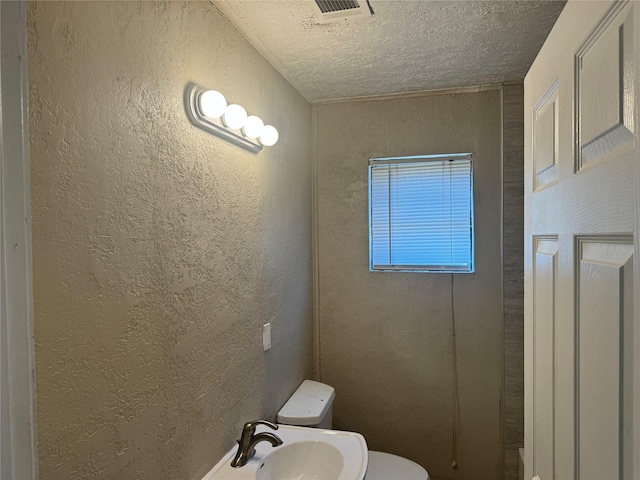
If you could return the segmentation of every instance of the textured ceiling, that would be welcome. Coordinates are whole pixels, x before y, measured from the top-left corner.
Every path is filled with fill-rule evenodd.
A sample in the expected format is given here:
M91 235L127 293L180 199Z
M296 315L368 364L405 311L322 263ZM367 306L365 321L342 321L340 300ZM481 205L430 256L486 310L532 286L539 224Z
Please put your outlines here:
M505 0L491 1L369 0L375 14L365 19L343 20L337 23L320 24L315 18L307 0L213 0L214 4L285 77L310 102L347 98L394 94L502 83L522 80L564 5L564 1Z

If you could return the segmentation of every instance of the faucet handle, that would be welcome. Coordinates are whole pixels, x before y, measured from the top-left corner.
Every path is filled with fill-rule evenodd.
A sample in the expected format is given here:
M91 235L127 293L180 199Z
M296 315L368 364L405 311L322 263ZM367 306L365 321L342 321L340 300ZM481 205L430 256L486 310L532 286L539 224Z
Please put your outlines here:
M257 420L249 422L248 422L244 425L243 432L250 432L252 436L254 432L255 434L256 427L259 425L265 425L271 428L272 429L276 430L278 429L278 425L274 423L264 420Z

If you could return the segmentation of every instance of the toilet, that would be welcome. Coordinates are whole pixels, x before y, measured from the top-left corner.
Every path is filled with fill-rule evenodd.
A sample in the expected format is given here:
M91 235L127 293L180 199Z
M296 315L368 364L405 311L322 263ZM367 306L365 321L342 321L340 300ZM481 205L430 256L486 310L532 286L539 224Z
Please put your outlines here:
M332 429L332 404L335 397L335 391L333 387L325 384L309 380L305 380L298 388L277 414L277 422L281 424L299 426L313 427L327 429ZM426 470L416 463L402 457L392 454L374 451L368 451L368 465L365 480L429 480L429 476Z

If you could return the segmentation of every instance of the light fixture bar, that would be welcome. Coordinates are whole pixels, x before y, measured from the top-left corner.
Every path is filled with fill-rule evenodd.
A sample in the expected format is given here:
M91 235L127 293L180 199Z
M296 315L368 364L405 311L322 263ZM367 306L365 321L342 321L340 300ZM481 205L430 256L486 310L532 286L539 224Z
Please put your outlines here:
M187 115L194 125L206 131L225 139L231 143L254 153L261 151L263 147L259 142L244 136L241 130L235 130L224 125L221 118L210 118L203 114L200 104L200 96L207 90L195 84L189 83L185 91L185 107Z

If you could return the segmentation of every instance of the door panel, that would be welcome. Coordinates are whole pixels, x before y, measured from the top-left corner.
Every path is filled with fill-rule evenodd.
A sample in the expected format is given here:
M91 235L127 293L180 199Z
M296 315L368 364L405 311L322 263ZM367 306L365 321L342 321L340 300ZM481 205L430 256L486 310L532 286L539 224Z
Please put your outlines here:
M545 94L534 108L533 131L533 150L535 174L535 181L534 190L538 190L557 182L558 176L559 137L558 132L558 82L556 78Z
M534 348L534 395L533 404L534 428L533 437L534 445L533 474L538 476L542 480L550 480L554 478L554 444L555 416L554 412L555 396L555 306L557 298L557 262L558 242L556 238L535 238L536 252L534 263L534 307L533 312Z
M640 441L633 441L640 432L639 370L632 366L640 364L640 315L633 307L639 302L636 276L640 274L638 247L640 187L640 152L638 144L638 89L640 37L640 1L584 2L569 0L525 80L525 478L610 480L640 478Z
M579 261L576 278L579 302L577 321L577 345L578 399L576 407L578 422L577 454L579 459L577 477L588 480L631 478L623 475L624 466L630 467L630 458L623 458L633 446L630 431L632 424L630 401L633 390L632 368L633 352L632 348L633 294L633 250L632 238L605 239L593 238L578 238Z
M605 18L576 55L576 78L578 131L579 144L577 170L585 164L598 159L626 144L634 141L633 109L634 105L633 73L634 68L633 55L633 18L630 8L620 12L614 10Z

